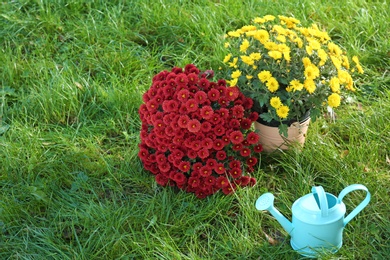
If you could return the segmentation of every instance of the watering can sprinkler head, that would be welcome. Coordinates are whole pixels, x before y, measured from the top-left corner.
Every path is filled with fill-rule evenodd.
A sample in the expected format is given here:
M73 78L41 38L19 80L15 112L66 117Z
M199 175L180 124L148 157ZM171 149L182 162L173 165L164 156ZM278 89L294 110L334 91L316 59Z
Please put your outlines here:
M270 209L274 207L273 205L274 199L274 195L270 193L266 193L262 195L257 199L257 200L255 205L257 210L266 210L270 211Z

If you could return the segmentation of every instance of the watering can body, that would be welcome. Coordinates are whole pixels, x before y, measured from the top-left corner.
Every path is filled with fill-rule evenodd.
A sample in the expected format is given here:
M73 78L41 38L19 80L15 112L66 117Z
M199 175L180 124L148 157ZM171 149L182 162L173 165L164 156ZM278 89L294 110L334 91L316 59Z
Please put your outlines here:
M269 193L263 194L256 202L256 208L259 210L268 210L276 218L291 237L291 244L292 248L302 255L309 257L316 257L323 252L328 252L335 253L342 247L342 240L343 230L347 223L363 209L368 203L370 199L370 194L365 186L359 184L355 184L347 187L340 193L339 198L333 195L325 192L321 186L313 187L312 192L302 197L295 201L292 207L292 220L291 222L282 215L277 209L273 207L273 195ZM353 210L345 218L346 207L342 200L345 195L354 190L363 190L367 192L366 198Z

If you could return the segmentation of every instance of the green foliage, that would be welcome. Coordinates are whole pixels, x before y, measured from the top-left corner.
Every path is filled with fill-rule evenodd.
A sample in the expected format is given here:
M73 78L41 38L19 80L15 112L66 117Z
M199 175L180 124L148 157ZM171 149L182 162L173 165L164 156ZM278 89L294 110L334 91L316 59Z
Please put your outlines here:
M309 192L312 185L323 185L326 191L336 195L348 184L361 183L367 186L372 194L372 201L344 230L344 245L335 256L324 256L324 260L336 257L351 259L385 259L389 254L389 170L390 117L389 58L388 4L382 2L342 0L336 3L320 1L236 1L232 0L212 1L143 1L56 1L4 1L0 7L0 259L122 259L295 259L300 258L290 247L287 235L275 220L266 213L255 211L254 202L264 192L274 192L276 205L286 216L291 217L291 205L297 198ZM161 70L192 63L203 69L218 69L223 58L223 33L247 23L249 17L268 14L294 16L306 24L316 22L322 25L345 50L359 56L366 72L358 81L358 98L337 113L337 120L333 123L322 117L310 125L306 143L302 152L294 149L283 153L261 154L260 163L254 174L259 182L254 188L239 190L233 197L218 195L199 201L191 194L157 186L152 176L144 171L138 158L139 128L138 108L141 103L143 93L150 85L152 76ZM346 196L347 211L359 204L359 193ZM263 232L281 242L271 246Z

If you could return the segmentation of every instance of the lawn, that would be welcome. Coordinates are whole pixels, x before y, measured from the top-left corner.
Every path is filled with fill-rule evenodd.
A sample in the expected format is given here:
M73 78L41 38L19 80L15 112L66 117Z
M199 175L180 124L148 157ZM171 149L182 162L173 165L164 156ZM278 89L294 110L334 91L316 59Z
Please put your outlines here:
M268 212L258 212L254 206L256 199L266 191L275 194L275 207L291 219L291 205L298 198L310 192L312 186L321 185L329 192L337 196L344 187L354 183L364 184L372 194L370 204L344 228L343 247L334 255L324 255L322 259L387 259L390 255L390 57L389 4L385 1L341 0L336 2L315 0L282 1L260 0L237 1L233 0L87 1L81 0L23 1L0 2L0 259L300 259L299 255L291 249L287 233ZM242 189L229 196L219 193L202 200L189 193L158 186L150 173L144 170L137 154L141 122L138 115L143 93L150 87L153 76L158 72L192 63L203 70L220 68L224 56L223 35L228 31L248 23L252 18L266 14L294 16L307 26L316 23L350 54L359 56L366 73L355 79L358 92L346 105L336 111L337 117L335 123L324 116L310 126L304 149L260 155L258 166L253 174L257 181L255 187ZM349 213L363 199L364 193L355 192L344 199Z

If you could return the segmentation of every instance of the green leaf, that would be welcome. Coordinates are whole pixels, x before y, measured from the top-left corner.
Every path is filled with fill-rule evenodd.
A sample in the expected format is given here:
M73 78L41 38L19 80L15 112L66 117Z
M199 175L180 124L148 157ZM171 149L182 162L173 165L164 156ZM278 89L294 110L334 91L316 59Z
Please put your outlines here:
M260 115L260 116L263 120L267 122L271 122L273 118L271 114L269 113L263 113L261 114Z
M288 137L288 126L285 124L280 124L279 129L279 133L284 136L287 137Z
M320 110L316 108L312 108L314 109L310 110L310 115L312 122L315 122L316 120L321 114Z

